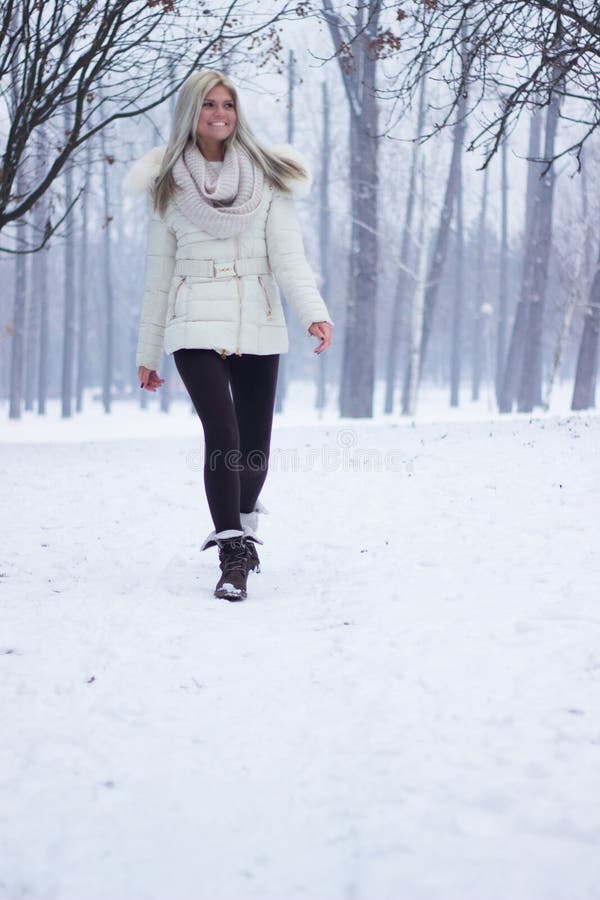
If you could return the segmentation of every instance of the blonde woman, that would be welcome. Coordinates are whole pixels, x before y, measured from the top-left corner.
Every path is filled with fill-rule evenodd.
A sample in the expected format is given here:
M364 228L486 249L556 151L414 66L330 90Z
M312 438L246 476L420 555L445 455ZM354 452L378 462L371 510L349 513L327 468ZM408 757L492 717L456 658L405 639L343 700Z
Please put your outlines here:
M156 148L139 161L128 176L129 190L149 190L152 208L147 255L145 286L136 358L140 387L153 392L165 381L157 374L163 350L170 353L202 423L205 441L204 484L214 527L200 549L217 545L221 572L214 596L231 600L246 599L248 571L259 571L257 524L258 513L267 511L258 499L267 474L279 355L288 350L288 335L279 294L279 287L309 334L319 339L314 353L320 354L330 346L333 323L305 256L291 194L308 186L308 172L291 147L268 148L255 137L243 114L236 89L224 73L208 70L190 75L178 94L170 138L166 148Z

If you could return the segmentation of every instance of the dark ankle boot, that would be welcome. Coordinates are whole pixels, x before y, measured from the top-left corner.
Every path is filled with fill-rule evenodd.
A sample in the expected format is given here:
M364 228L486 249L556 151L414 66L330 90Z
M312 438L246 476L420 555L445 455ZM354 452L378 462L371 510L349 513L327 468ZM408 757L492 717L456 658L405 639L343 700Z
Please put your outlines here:
M215 588L214 595L219 598L235 601L247 599L248 551L245 536L240 537L216 538L222 574Z

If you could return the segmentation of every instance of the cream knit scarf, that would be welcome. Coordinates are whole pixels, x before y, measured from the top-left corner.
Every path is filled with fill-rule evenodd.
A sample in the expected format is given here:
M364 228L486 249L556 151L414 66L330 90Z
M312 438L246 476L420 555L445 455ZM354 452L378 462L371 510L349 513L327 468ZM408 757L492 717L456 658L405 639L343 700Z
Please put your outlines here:
M178 189L175 195L176 205L192 222L213 236L219 238L229 238L241 233L250 223L255 215L262 200L264 184L264 171L255 164L245 149L240 146L229 145L226 150L222 168L218 173L209 170L206 160L196 145L188 144L181 156L177 159L172 171Z

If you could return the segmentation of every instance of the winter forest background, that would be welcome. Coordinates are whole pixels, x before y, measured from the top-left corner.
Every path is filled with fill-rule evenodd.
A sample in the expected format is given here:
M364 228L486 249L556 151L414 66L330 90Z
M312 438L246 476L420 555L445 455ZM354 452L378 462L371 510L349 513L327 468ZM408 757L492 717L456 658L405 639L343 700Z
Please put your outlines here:
M600 570L597 545L600 421L594 402L600 321L600 4L595 0L354 0L292 0L0 0L0 444L3 522L0 575L0 900L600 900ZM167 139L173 99L183 78L201 65L225 69L238 85L249 122L267 143L291 142L305 156L313 176L311 194L297 203L308 255L335 322L333 345L319 357L289 310L290 352L284 359L259 531L261 572L251 574L245 603L216 600L217 553L198 549L212 526L204 491L202 429L168 355L159 369L166 382L155 395L139 389L134 357L144 278L148 205L123 191L132 162Z
M238 83L247 116L260 138L273 143L291 142L305 155L314 179L310 196L298 203L308 255L336 324L332 349L316 360L291 311L286 315L293 337L279 386L278 409L286 408L288 383L299 378L314 381L313 405L334 404L342 416L416 415L420 386L434 384L454 407L482 399L490 410L552 408L555 385L566 384L573 410L593 407L600 311L598 263L600 207L597 185L600 174L599 114L600 14L593 0L522 3L473 2L273 2L262 4L119 0L108 2L3 2L0 27L2 182L0 193L0 397L7 416L19 419L25 410L45 414L47 401L57 397L64 418L97 401L109 412L114 402L159 403L164 411L184 391L170 358L164 357L161 375L168 380L156 398L139 391L134 356L143 280L147 212L143 201L123 195L123 180L132 162L167 138L174 95L188 72L200 66L222 68Z

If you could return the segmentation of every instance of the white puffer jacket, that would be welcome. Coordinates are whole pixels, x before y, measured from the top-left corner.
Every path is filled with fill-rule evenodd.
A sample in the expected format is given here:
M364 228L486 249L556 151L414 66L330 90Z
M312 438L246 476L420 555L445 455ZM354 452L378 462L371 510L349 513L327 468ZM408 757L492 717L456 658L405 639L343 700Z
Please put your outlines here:
M149 231L144 293L135 365L158 370L163 350L170 354L181 348L208 348L222 354L266 354L285 353L288 348L288 334L279 292L280 288L306 330L313 322L322 321L333 323L307 260L292 197L265 183L264 196L251 225L235 238L219 239L200 229L171 203L163 220L153 211ZM148 192L159 170L164 148L156 148L135 164L126 180L126 189L131 193ZM292 147L280 148L290 157Z

